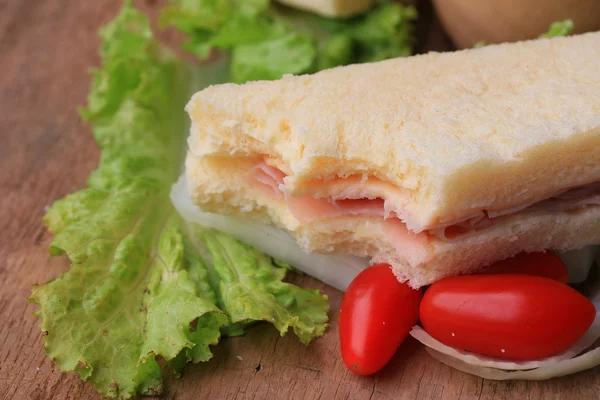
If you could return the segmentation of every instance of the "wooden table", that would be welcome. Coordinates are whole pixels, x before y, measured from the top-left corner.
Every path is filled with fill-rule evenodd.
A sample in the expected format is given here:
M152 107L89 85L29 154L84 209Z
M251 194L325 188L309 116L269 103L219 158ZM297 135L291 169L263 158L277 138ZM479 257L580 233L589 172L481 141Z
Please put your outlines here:
M74 373L62 373L43 353L39 320L32 315L36 307L26 302L33 284L42 283L63 273L69 265L65 257L50 259L47 249L51 237L42 224L44 208L58 198L84 187L86 178L98 162L98 150L88 126L81 121L75 109L85 103L90 81L88 67L99 64L96 29L114 16L121 0L76 1L54 0L35 1L21 0L0 0L0 399L92 399L101 397ZM336 320L341 293L307 277L297 277L294 282L305 286L320 288L330 296L332 326L324 337L305 348L293 335L280 338L273 328L265 324L250 329L245 337L224 340L214 349L215 357L207 363L188 367L181 380L165 379L165 398L190 399L213 398L246 399L511 399L600 399L600 368L555 380L539 382L504 382L486 381L454 370L431 359L420 346L409 340L401 349L391 364L375 377L358 377L347 371L339 356ZM447 49L448 43L434 23L433 33L421 42L420 49ZM430 16L426 13L419 26L421 36L430 30ZM146 10L155 10L160 4L149 0L139 5Z

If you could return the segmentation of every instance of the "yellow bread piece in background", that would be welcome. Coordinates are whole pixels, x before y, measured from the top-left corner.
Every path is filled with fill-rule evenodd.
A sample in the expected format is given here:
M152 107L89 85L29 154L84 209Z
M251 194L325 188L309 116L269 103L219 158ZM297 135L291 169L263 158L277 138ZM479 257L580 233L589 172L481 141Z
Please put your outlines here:
M277 1L288 6L322 15L328 17L350 17L368 10L375 2L375 0L279 0Z

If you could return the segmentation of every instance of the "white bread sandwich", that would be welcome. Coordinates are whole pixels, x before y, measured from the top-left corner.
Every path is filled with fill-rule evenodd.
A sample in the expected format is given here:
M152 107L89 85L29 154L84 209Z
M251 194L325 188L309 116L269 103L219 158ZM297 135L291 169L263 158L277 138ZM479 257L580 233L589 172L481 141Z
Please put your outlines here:
M278 81L217 85L195 94L187 107L192 123L185 174L192 201L206 211L255 219L291 232L305 251L349 254L391 264L397 277L415 287L431 284L445 276L469 273L524 251L571 250L600 242L600 32L583 35L506 44L450 53L434 53L367 64L341 67L306 76L287 76Z

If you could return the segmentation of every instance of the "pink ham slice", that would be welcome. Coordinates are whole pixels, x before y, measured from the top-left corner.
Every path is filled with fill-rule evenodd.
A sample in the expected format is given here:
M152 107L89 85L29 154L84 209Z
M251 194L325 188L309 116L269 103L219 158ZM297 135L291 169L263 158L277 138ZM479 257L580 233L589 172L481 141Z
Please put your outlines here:
M316 181L311 183L310 196L314 198L324 198L331 202L336 202L339 207L355 210L363 207L371 213L375 212L387 218L393 214L397 215L406 214L403 206L405 202L404 195L401 190L390 184L382 181L376 178L363 179L357 176L351 176L344 178L337 178L325 181ZM404 220L410 217L407 215L403 215Z
M303 222L309 222L346 215L377 216L386 217L385 206L385 201L380 198L367 199L363 190L352 193L347 189L344 193L340 193L342 199L330 200L326 198L315 198L311 196L305 196L301 197L293 196L286 196L286 200L291 213L299 220ZM277 198L281 198L284 195L279 186L284 184L285 173L279 169L264 162L261 162L251 170L251 177L263 189L271 193ZM350 188L347 184L342 190ZM342 198L355 196L359 198ZM329 195L329 193L324 193L324 195Z
M263 162L261 162L251 170L251 177L260 187L273 195L277 198L281 198L283 194L279 186L284 184L284 179L286 175L282 171Z
M532 212L566 212L576 210L587 206L600 205L600 183L594 183L586 186L564 191L553 197L531 204L526 207L515 207L513 212L487 213L487 217L474 221L467 221L440 228L429 230L430 234L444 241L450 241L460 236L485 229L495 224L499 223L506 218L516 214L521 211Z
M331 201L327 199L318 199L308 196L303 197L287 196L286 199L290 212L299 220L303 222L311 222L324 219L324 217L329 218L333 218L346 215L377 216L384 217L384 200L380 199L344 199Z
M389 184L376 180L361 181L360 178L352 177L345 179L341 178L315 184L313 196L285 196L290 212L300 221L306 223L348 215L381 217L387 221L384 228L389 237L397 239L401 236L415 240L423 244L432 236L445 241L450 241L467 234L485 229L507 217L523 211L531 212L542 211L560 212L567 211L590 205L600 205L600 182L562 191L545 200L508 209L492 212L482 211L462 219L439 224L428 229L424 232L412 229L403 212L397 209L398 195ZM284 183L285 173L273 166L261 162L250 171L252 180L279 199L284 197L281 187ZM394 200L389 200L386 194Z

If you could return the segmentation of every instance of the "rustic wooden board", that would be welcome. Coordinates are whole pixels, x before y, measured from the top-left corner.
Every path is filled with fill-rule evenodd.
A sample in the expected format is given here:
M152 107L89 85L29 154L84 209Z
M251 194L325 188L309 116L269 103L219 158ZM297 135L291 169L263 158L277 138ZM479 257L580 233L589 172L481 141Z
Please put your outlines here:
M97 165L98 151L88 127L78 118L75 108L85 103L90 80L87 68L98 63L96 29L115 15L121 0L83 1L44 0L0 0L0 399L100 399L91 386L72 373L62 373L43 353L39 320L31 314L36 308L25 301L33 284L42 283L63 273L69 265L65 258L50 259L47 250L51 236L40 222L45 207L57 199L84 186L87 175ZM212 398L235 399L528 399L600 399L600 368L560 379L541 382L501 382L487 381L456 371L433 360L413 341L408 341L387 368L375 377L357 377L346 370L339 357L336 320L341 294L308 277L297 277L294 282L305 286L319 288L329 295L332 307L332 326L324 337L307 347L303 346L292 335L280 338L269 325L259 325L249 330L245 337L224 340L215 350L215 358L204 364L188 367L180 380L166 378L164 398L183 399ZM419 23L420 49L447 49L449 44L434 23L431 29L431 14L426 12ZM148 1L139 3L142 8L155 12L160 2Z

